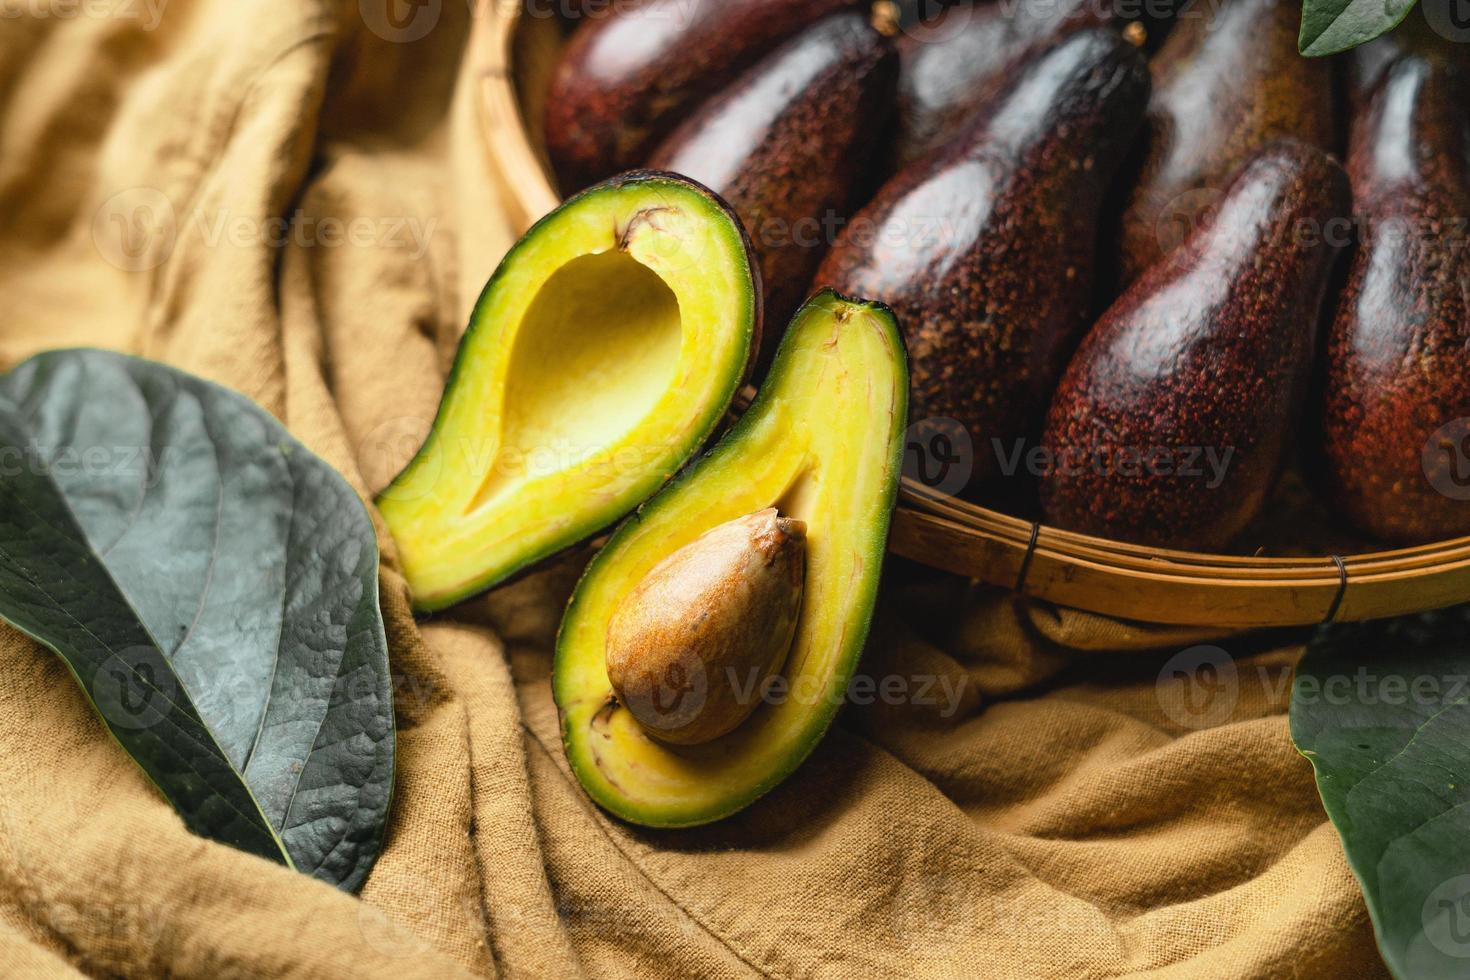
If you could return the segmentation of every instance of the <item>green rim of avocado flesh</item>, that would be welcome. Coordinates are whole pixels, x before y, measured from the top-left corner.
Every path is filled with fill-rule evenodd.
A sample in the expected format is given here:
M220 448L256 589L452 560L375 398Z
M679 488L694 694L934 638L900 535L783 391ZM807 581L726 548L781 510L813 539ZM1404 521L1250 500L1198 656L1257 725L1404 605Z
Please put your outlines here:
M438 610L499 584L607 528L656 491L707 441L737 392L758 342L760 297L749 242L738 220L720 199L692 180L647 170L623 175L580 193L537 223L506 255L476 303L431 430L421 450L375 501L392 535L418 611Z
M628 821L651 827L681 827L708 823L739 811L790 775L817 745L839 708L867 638L900 477L907 411L908 375L904 347L892 312L880 304L848 300L827 289L809 300L794 318L758 397L741 419L707 455L630 517L589 565L572 596L558 636L552 683L568 761L587 793L604 809ZM792 647L781 672L789 692L783 700L767 699L736 730L703 745L673 747L649 737L614 696L604 663L608 621L621 600L661 559L721 523L770 506L807 524L804 602Z

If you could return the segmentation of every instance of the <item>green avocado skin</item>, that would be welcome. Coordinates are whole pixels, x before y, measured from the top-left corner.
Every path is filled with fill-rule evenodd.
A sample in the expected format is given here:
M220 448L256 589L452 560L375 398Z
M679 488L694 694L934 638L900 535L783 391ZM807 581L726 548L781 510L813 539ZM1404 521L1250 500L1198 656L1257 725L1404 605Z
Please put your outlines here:
M705 184L728 202L742 218L759 258L766 300L764 321L768 328L760 363L767 366L780 339L779 325L787 323L806 296L808 286L826 248L828 228L847 215L865 178L882 126L891 109L897 64L892 44L855 11L832 14L795 37L742 75L726 92L707 103L654 151L649 166L686 175Z
M635 7L582 22L562 56L549 87L545 124L546 145L563 192L570 193L617 172L642 165L652 147L704 99L716 93L775 44L827 14L857 4L857 0L648 0Z
M1096 29L1076 33L1029 62L945 150L898 173L849 224L819 269L815 284L882 301L895 311L908 343L912 376L912 416L917 426L952 418L966 429L975 448L971 491L1003 472L992 440L1006 444L1032 434L1068 355L1087 324L1100 202L1143 119L1150 79L1142 53L1111 31Z
M1441 60L1415 54L1400 59L1387 69L1353 122L1349 166L1360 224L1360 240L1328 337L1320 446L1325 494L1338 511L1360 530L1382 540L1411 544L1470 534L1470 263L1466 223L1470 210L1470 90L1465 76Z
M1039 486L1046 522L1071 530L1159 547L1212 551L1224 547L1257 515L1281 468L1309 388L1321 311L1338 246L1348 233L1351 202L1346 175L1335 161L1299 140L1273 142L1247 163L1228 189L1213 217L1119 298L1088 334L1057 387L1043 441L1052 465Z

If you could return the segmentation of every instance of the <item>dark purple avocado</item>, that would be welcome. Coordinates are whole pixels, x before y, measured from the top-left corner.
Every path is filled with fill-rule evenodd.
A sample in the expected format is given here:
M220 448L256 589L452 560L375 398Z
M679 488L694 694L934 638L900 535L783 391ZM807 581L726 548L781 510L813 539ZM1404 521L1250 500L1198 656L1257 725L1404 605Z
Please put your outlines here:
M1126 286L1181 241L1212 209L1233 173L1258 150L1276 138L1298 138L1329 152L1335 147L1335 115L1332 66L1327 59L1302 57L1297 50L1302 5L1294 0L1231 0L1216 7L1197 3L1173 28L1152 64L1154 87L1148 114L1144 160L1122 220L1119 286Z
M1211 218L1119 298L1085 338L1062 378L1050 410L1043 445L1050 463L1039 489L1045 520L1062 528L1159 547L1199 550L1222 549L1256 516L1278 476L1310 382L1320 313L1339 245L1350 237L1348 179L1340 166L1320 151L1296 140L1271 143L1242 167Z
M829 244L831 230L845 220L868 171L878 137L891 110L897 60L891 44L858 12L846 11L828 17L794 37L738 78L728 90L706 103L653 152L649 166L690 176L723 197L740 215L755 244L765 288L767 333L761 363L768 363L788 321L805 298L810 281Z
M994 448L1025 437L1034 430L1068 354L1086 326L1100 201L1142 120L1150 81L1142 53L1111 31L1091 30L1072 35L1025 64L962 134L941 153L899 172L845 228L819 270L814 285L878 300L893 308L905 333L911 365L911 417L922 441L927 427L964 426L977 450L970 490L1002 471Z
M1470 89L1465 76L1443 60L1415 54L1391 64L1353 122L1349 166L1359 217L1360 242L1328 337L1321 438L1322 484L1328 501L1355 526L1376 538L1405 543L1418 543L1470 534L1470 226Z
M1088 0L1012 0L1006 3L963 3L947 7L933 19L907 28L897 44L901 62L895 159L903 167L933 152L960 132L1007 70L1059 39L1075 31L1120 21L1111 5Z
M647 0L639 5L582 22L562 56L549 88L545 121L546 145L563 192L569 194L614 173L643 165L650 149L704 99L715 93L778 42L828 14L855 5L857 0Z

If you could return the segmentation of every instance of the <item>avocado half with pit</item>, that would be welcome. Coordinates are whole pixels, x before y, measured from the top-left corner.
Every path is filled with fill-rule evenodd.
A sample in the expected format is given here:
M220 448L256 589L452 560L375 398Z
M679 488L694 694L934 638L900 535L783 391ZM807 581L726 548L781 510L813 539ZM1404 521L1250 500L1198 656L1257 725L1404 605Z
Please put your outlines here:
M697 183L673 174L641 170L611 179L572 198L535 225L507 254L480 296L460 346L432 429L418 454L376 500L392 534L417 610L438 610L500 583L611 525L656 491L705 443L726 411L758 348L761 299L750 244L737 217L721 199Z
M568 762L588 794L605 809L629 822L656 827L694 826L733 814L778 784L810 754L838 711L866 641L901 471L908 391L907 359L892 312L880 304L847 300L829 290L817 294L796 314L753 406L707 455L630 517L588 566L571 599L558 636L553 682ZM623 602L662 561L717 527L770 508L805 527L805 587L794 636L780 672L780 697L766 696L735 729L699 745L672 744L647 732L617 696L607 668L609 626Z

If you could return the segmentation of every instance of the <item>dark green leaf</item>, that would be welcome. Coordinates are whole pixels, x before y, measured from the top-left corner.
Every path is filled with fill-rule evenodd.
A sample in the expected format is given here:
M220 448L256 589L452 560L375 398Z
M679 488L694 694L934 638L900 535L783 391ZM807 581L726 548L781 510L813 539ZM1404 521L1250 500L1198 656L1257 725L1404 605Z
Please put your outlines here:
M1371 41L1396 27L1414 7L1416 0L1305 0L1298 49L1306 56L1323 56L1342 52Z
M269 414L238 394L159 364L101 351L57 351L34 357L0 379L0 617L60 654L118 740L171 801L194 832L283 863L349 890L359 888L380 849L393 776L394 733L386 641L379 607L376 538L362 502L342 478L290 436Z
M1470 605L1394 620L1326 627L1318 633L1298 667L1293 687L1291 726L1294 742L1315 767L1319 792L1362 887L1385 961L1399 978L1462 978L1470 974Z

